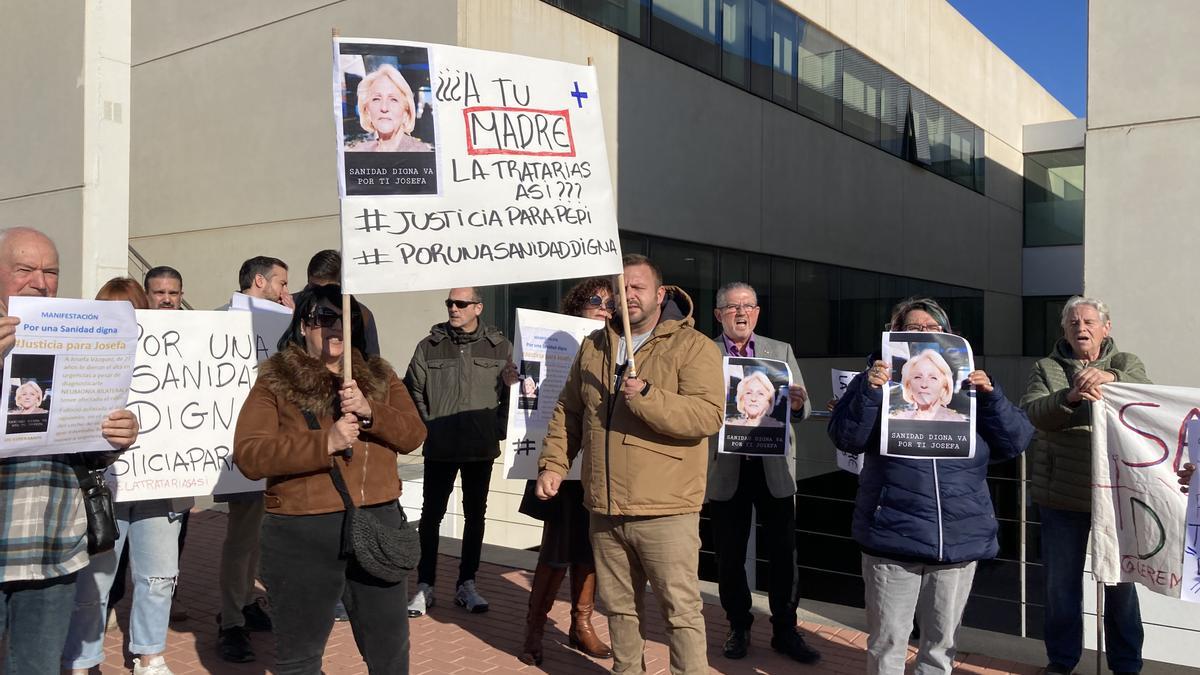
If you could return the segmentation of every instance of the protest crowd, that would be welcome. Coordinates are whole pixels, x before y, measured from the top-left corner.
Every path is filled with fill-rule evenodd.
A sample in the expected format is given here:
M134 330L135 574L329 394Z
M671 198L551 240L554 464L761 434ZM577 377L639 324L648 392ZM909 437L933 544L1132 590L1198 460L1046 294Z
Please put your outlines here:
M229 512L220 568L219 657L231 662L255 661L249 631L274 632L278 673L318 673L334 620L346 620L371 673L408 673L408 623L438 608L438 529L457 479L462 489L465 524L452 604L475 614L490 608L477 583L491 473L506 434L510 389L521 380L508 338L483 321L479 288L451 288L445 301L447 320L432 327L402 373L382 359L373 315L354 298L344 316L336 250L314 255L303 290L289 293L287 264L265 255L246 260L237 279L240 293L291 309L291 319L236 417L233 462L249 480L266 479L265 491L221 495ZM727 397L723 357L786 362L791 381L781 395L796 426L813 410L791 345L755 332L763 310L751 285L730 282L715 295L720 334L708 337L695 329L692 299L644 256L626 255L622 290L606 277L584 279L562 299L561 313L605 322L578 346L520 510L544 523L519 661L540 666L546 616L564 578L570 577L570 646L596 659L612 659L613 673L643 673L647 614L660 611L667 626L671 673L709 673L698 569L700 510L705 507L715 526L720 601L729 624L723 657L752 660L765 647L819 670L820 655L797 628L796 433L788 433L786 452L768 457L719 451ZM838 450L864 456L851 532L862 553L869 673L904 673L910 638L916 639L915 673L950 673L957 634L978 562L998 555L997 524L986 481L987 466L1030 452L1034 500L1041 512L1047 587L1045 643L1048 673L1070 673L1079 663L1083 641L1083 563L1090 528L1091 408L1113 382L1150 383L1140 359L1116 348L1108 306L1099 300L1075 296L1066 305L1056 350L1036 363L1018 400L979 369L955 383L942 358L914 354L901 377L908 420L965 386L976 396L974 453L968 458L913 459L880 453L893 362L875 353L831 408L828 433ZM187 610L172 602L191 498L116 503L117 540L109 550L89 555L89 519L78 473L103 469L136 441L139 422L130 410L115 410L98 427L112 451L0 459L0 617L7 673L85 673L103 661L103 640L128 567L133 584L129 643L135 674L169 675L165 652L168 622ZM4 298L57 296L58 255L55 243L37 229L15 228L0 232L0 281ZM1134 586L1124 583L1105 586L1109 668L1118 673L1140 672L1143 631ZM120 277L105 284L96 298L157 310L181 309L183 277L171 267L157 267L141 283ZM752 605L744 562L755 511L767 533L770 645L751 645ZM895 305L884 331L951 335L951 319L934 298L911 298ZM424 448L423 506L415 536L401 507L396 456ZM750 385L736 387L736 424L769 430ZM0 317L0 349L11 351L20 318ZM771 380L757 369L742 379L770 391ZM611 646L600 639L592 623L606 618ZM1194 468L1187 463L1178 474L1185 487ZM576 463L582 479L565 480Z

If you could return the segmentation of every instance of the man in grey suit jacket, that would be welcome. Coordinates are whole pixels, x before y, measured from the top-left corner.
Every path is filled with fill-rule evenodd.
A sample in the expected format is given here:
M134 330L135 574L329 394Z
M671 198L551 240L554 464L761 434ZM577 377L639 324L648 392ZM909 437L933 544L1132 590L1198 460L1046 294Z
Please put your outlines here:
M812 411L791 345L753 333L760 314L755 291L750 285L738 281L723 286L717 293L715 315L722 327L722 334L714 340L724 355L772 359L786 362L791 370L792 383L789 393L793 427L786 457L759 457L716 453L716 437L710 442L710 462L706 498L714 532L718 559L720 599L731 627L724 646L724 656L735 660L745 657L752 623L751 598L744 566L748 538L752 530L752 508L760 514L768 534L769 600L773 630L772 648L802 663L816 663L821 655L806 644L797 629L798 580L795 546L795 448L796 428Z

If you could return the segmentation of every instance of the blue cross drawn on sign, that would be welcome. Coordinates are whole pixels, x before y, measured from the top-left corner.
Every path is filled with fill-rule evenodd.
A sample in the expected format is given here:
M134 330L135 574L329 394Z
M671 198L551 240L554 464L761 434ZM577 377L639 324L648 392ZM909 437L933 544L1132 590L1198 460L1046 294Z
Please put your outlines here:
M577 80L574 84L574 91L569 95L576 98L578 107L582 108L582 100L588 98L588 94L580 90Z

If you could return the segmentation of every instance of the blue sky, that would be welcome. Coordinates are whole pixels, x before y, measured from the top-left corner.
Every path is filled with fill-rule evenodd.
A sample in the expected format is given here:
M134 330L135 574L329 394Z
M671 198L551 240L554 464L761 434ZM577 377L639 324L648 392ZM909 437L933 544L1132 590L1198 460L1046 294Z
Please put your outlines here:
M1086 76L1087 0L947 0L953 7L1078 117L1086 115Z

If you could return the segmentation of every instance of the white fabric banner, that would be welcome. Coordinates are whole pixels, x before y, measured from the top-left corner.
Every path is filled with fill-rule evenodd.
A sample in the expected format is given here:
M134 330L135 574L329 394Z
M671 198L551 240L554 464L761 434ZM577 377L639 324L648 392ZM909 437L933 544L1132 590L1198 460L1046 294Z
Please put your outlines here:
M338 147L344 288L351 293L371 293L522 282L620 273L621 256L595 69L590 66L437 44L353 38L334 39L333 95Z
M141 429L137 443L109 468L108 479L117 501L133 501L255 491L263 489L262 481L248 481L233 464L233 437L238 413L254 382L257 362L251 312L139 310L136 315L141 328L136 367L129 390L129 407L139 418Z
M603 327L602 321L528 309L517 309L513 356L513 361L518 366L520 378L516 386L510 387L509 421L504 456L505 477L512 479L536 479L537 463L550 420L563 387L583 341L590 333ZM567 480L578 480L580 476L579 462L575 461L567 476Z
M1179 489L1175 473L1184 460L1187 423L1200 415L1200 389L1167 386L1113 383L1103 386L1103 400L1092 405L1093 427L1092 555L1095 579L1104 583L1137 582L1158 593L1179 598L1184 577L1183 564L1187 498Z
M4 359L5 386L0 394L0 410L3 414L0 457L6 457L113 450L101 433L101 424L110 412L125 407L138 335L132 304L121 302L22 297L11 297L8 306L10 315L20 318L14 347Z

